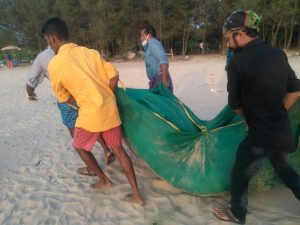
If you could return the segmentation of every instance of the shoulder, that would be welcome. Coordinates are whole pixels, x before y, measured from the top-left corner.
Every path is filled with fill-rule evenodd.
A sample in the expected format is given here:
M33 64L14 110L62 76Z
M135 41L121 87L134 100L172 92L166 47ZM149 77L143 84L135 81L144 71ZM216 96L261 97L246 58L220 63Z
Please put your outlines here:
M50 49L45 49L45 50L38 54L35 60L33 61L37 61L39 63L44 63L42 62L48 63L55 55L55 53Z
M266 57L271 56L273 57L271 58L283 60L287 60L287 56L285 52L280 48L275 47L268 45L270 44L264 43L263 43L261 47L260 53L261 55Z
M75 48L77 52L77 53L82 54L88 57L90 56L91 57L95 56L95 57L97 56L98 58L100 54L97 50L88 48L88 47L83 46L79 46Z
M98 53L100 52L94 49L89 49L90 53L96 56L97 56L101 57L100 53Z
M155 38L151 38L149 41L150 46L151 45L158 46L162 46L160 41L159 40Z
M164 52L164 49L160 41L155 38L151 38L148 43L149 48L153 51L162 52Z
M48 68L49 72L53 72L55 68L57 68L60 63L62 60L61 61L60 56L59 54L57 55L53 55L55 56L51 58L48 63Z

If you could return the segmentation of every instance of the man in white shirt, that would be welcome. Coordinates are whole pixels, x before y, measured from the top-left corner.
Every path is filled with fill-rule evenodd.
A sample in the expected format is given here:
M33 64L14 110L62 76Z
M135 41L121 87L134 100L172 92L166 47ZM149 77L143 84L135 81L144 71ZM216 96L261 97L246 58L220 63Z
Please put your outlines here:
M34 92L36 87L41 83L42 83L45 77L49 80L48 68L48 64L55 54L52 49L48 46L43 52L39 53L33 62L32 66L27 78L26 84L26 88L29 100L37 100L37 96Z

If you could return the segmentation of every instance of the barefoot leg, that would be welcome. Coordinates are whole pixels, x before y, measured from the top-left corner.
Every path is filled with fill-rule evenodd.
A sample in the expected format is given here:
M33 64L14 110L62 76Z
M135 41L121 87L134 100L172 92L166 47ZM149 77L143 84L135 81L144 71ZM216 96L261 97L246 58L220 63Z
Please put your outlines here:
M129 198L131 201L137 204L142 205L144 204L144 201L138 189L134 169L131 161L129 157L123 148L124 147L119 147L121 148L114 148L112 149L116 156L120 162L121 165L128 180L131 187L132 193Z

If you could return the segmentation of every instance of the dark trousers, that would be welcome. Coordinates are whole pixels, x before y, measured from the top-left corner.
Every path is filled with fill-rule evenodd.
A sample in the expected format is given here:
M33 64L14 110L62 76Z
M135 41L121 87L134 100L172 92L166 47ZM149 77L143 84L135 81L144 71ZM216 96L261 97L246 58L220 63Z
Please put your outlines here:
M283 182L294 194L296 198L300 201L300 178L298 174L292 168L287 161L288 153L285 152L273 151L269 149L258 147L253 147L249 141L244 140L240 145L238 149L234 165L232 169L231 180L231 209L234 216L241 221L245 221L247 209L248 201L248 184L250 179L258 172L262 165L264 159L269 159L275 171L279 177Z

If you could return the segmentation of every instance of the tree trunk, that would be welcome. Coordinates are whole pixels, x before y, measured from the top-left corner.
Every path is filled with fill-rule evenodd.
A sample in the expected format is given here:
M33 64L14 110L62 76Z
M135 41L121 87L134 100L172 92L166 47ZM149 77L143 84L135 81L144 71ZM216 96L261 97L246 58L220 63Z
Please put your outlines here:
M286 51L287 49L288 35L288 28L287 24L284 28L284 42L283 47Z
M40 36L39 32L36 32L36 37L38 45L39 52L43 51L42 50L42 46L39 36L40 38Z
M264 41L265 39L265 23L263 19L262 28L262 37ZM263 2L263 14L265 14L265 7L266 3L265 5L265 0Z
M287 45L287 49L291 48L290 47L293 33L295 24L295 14L294 14L291 21L290 32L290 33ZM296 10L298 8L298 4L296 1L295 6Z
M300 50L300 32L299 30L297 35L298 37L297 38L297 42L298 50Z
M182 56L184 56L186 51L185 48L186 48L185 45L185 40L186 36L185 38L186 32L186 28L184 28L182 36Z
M202 40L203 46L202 50L202 54L203 56L206 52L206 40L207 26L208 19L206 16L205 21L205 23L203 33Z
M187 20L184 25L183 35L182 42L182 55L184 56L186 55L187 47L189 36L189 30L188 25L189 27L188 20L189 19L185 19Z
M293 18L290 29L290 34L288 40L287 45L286 49L287 48L288 51L291 45L292 37L294 30L294 18Z
M278 33L279 29L281 25L281 22L282 18L283 17L279 16L280 17L278 22L276 25L276 21L274 22L272 30L272 34L271 45L274 46L276 45ZM276 26L276 30L274 32L274 30Z

